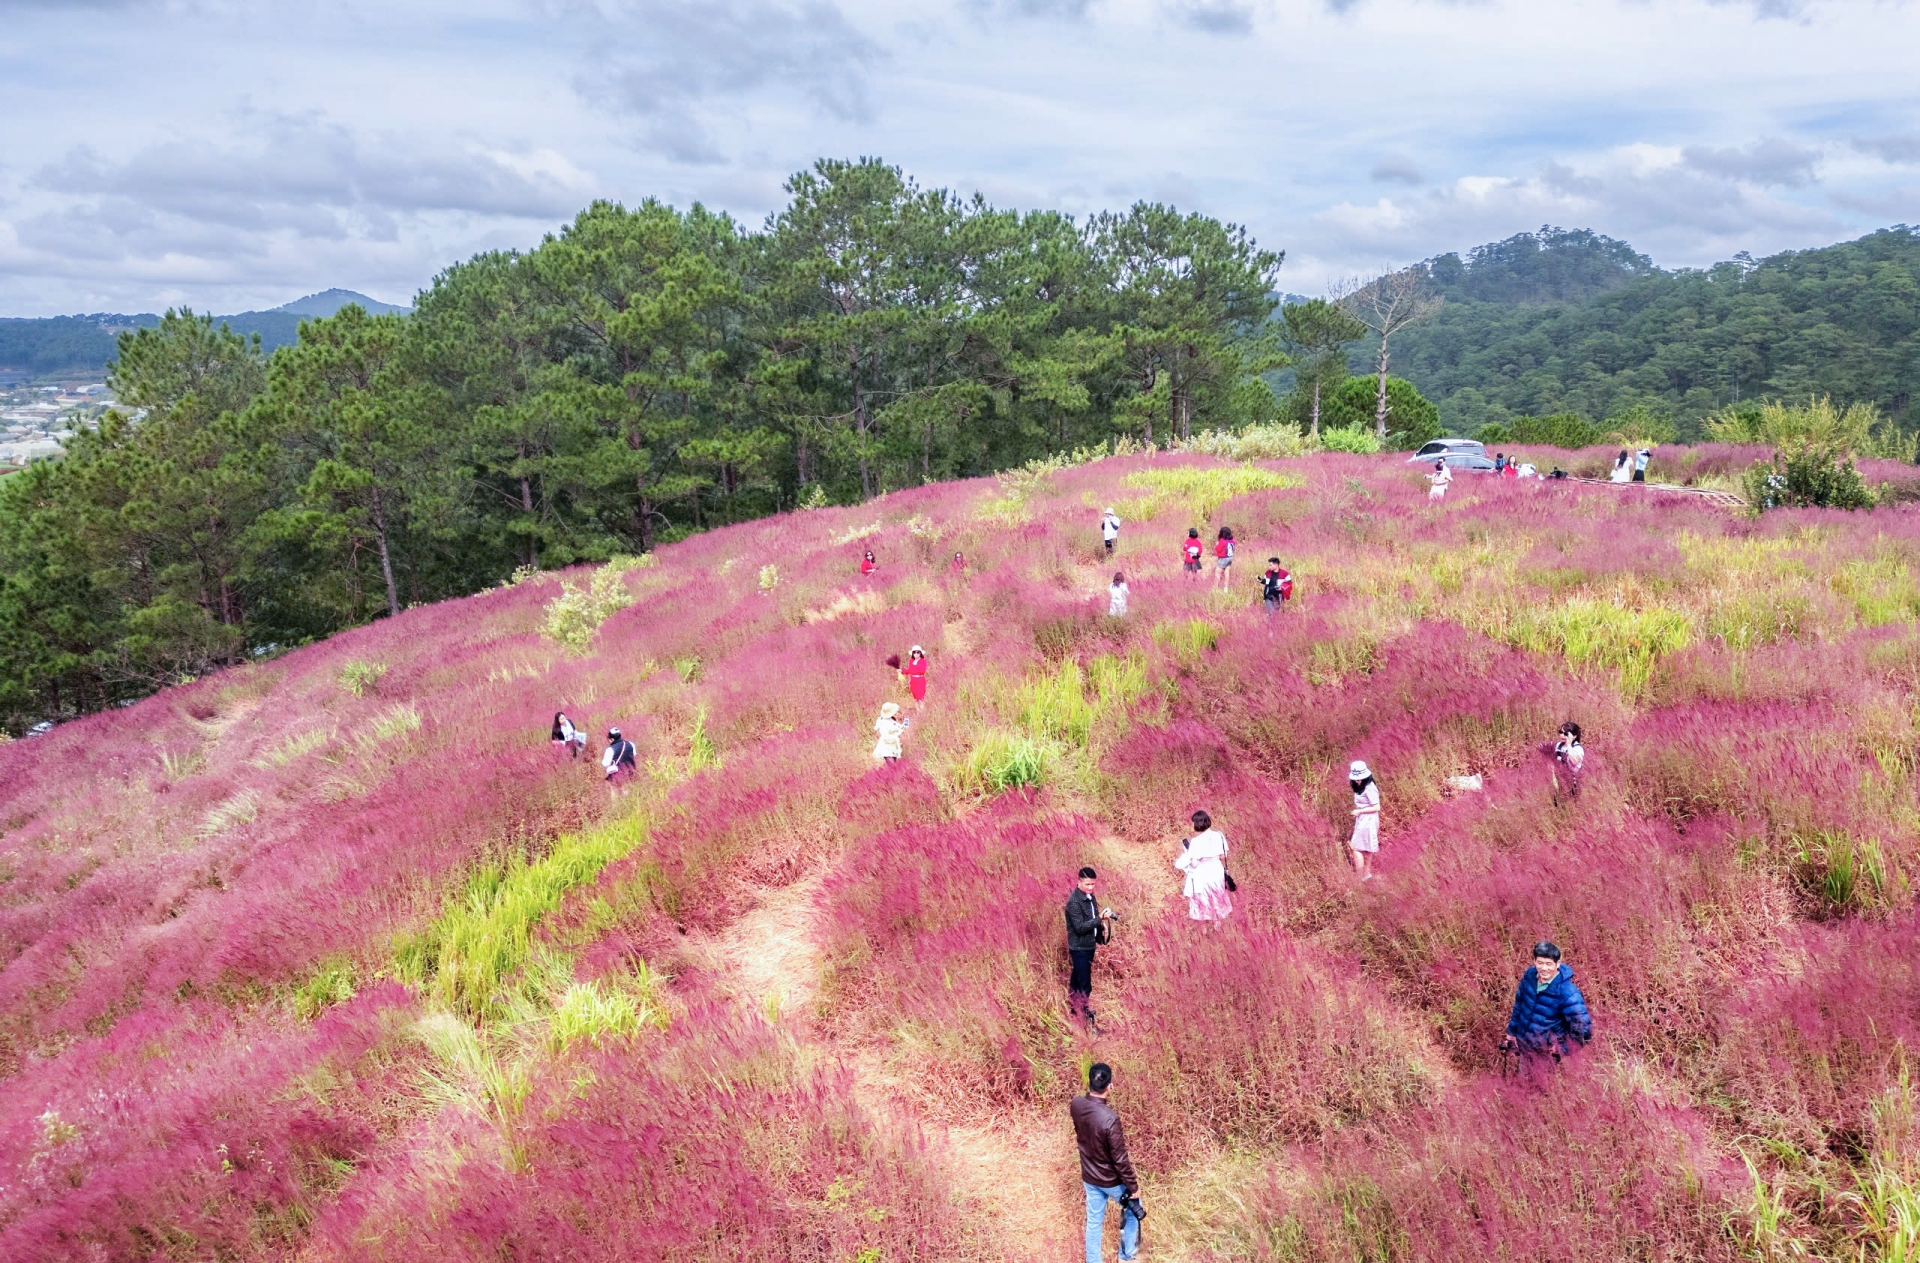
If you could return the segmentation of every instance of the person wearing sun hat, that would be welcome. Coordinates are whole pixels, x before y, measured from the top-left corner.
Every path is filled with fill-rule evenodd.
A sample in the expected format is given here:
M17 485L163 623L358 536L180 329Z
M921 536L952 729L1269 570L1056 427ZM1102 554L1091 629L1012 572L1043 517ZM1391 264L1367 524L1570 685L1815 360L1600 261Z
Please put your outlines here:
M1349 783L1354 799L1352 814L1355 823L1349 844L1355 869L1363 882L1373 878L1371 861L1379 846L1380 791L1365 760L1353 760L1349 768Z
M908 685L912 699L917 707L925 700L927 689L927 677L928 663L927 658L921 646L917 644L911 646L908 661L899 673Z
M880 715L873 726L878 738L873 753L874 758L886 764L896 763L902 756L902 737L907 726L906 720L899 718L900 706L893 702L887 702L881 708Z
M1109 557L1113 554L1121 522L1112 506L1107 506L1103 511L1101 527L1105 551Z

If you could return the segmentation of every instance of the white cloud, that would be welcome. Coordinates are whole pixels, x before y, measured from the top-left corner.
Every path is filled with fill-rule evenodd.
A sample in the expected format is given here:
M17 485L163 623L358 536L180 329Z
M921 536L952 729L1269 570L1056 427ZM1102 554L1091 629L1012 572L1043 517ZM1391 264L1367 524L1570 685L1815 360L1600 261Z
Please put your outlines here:
M0 112L12 125L0 178L0 314L159 307L171 299L231 311L338 284L402 298L441 268L483 247L530 244L594 196L707 203L754 225L782 203L781 181L817 157L884 156L930 185L983 190L999 204L1087 212L1155 197L1247 224L1263 245L1289 252L1282 285L1311 292L1327 277L1462 249L1549 221L1623 237L1668 266L1829 241L1914 216L1911 164L1920 162L1920 100L1908 63L1920 39L1920 5L1809 0L930 0L340 0L267 10L229 0L98 0L93 6L0 0Z

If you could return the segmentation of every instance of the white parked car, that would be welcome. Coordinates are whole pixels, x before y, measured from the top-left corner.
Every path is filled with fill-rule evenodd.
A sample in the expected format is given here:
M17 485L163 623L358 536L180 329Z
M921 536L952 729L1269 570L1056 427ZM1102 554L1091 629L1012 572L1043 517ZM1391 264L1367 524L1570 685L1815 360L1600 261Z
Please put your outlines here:
M1408 458L1407 463L1431 463L1437 459L1452 457L1486 457L1484 444L1477 440L1458 438L1444 438L1431 441L1421 447L1418 451Z

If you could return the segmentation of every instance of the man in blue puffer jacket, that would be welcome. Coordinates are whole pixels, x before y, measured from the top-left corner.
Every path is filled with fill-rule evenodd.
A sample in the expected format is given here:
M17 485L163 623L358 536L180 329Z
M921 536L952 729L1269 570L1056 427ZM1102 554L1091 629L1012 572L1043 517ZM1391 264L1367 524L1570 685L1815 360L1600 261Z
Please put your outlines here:
M1572 979L1572 967L1561 963L1561 950L1551 941L1541 941L1533 947L1534 965L1525 972L1517 987L1503 1048L1515 1048L1532 1055L1551 1055L1555 1061L1592 1037L1592 1022L1586 1003Z

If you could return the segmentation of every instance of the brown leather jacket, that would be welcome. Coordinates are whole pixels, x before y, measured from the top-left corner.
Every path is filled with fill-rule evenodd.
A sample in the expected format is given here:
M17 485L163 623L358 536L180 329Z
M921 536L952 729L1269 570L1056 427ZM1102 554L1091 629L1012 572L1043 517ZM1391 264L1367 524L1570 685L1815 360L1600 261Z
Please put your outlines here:
M1070 1109L1075 1128L1084 1182L1104 1189L1123 1184L1127 1197L1138 1193L1137 1177L1127 1152L1120 1118L1105 1100L1088 1095L1072 1099Z

